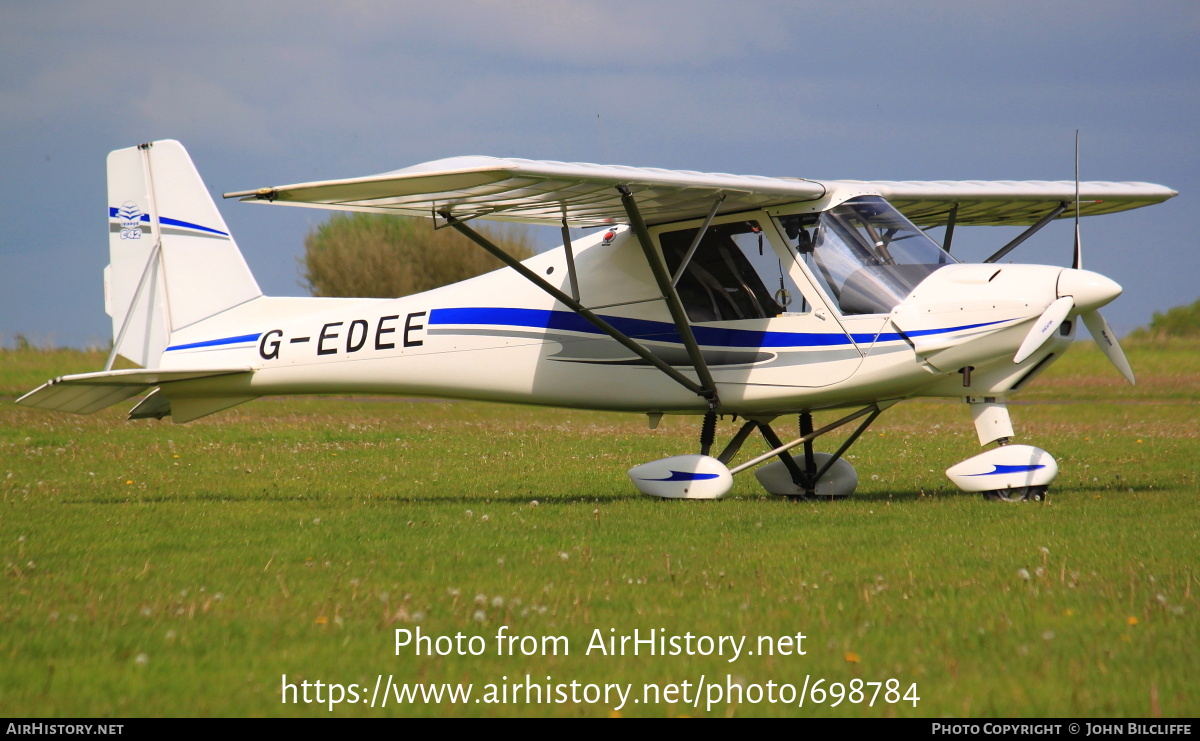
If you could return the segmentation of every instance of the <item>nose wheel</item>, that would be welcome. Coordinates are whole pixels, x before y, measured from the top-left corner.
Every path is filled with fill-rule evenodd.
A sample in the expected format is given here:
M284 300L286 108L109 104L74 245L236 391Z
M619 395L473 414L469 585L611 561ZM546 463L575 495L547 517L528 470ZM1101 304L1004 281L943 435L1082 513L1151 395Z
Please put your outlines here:
M983 496L986 501L1020 502L1024 501L1039 502L1045 500L1048 486L1028 486L1009 489L983 491Z
M1037 502L1044 500L1049 486L1058 474L1058 464L1048 452L1032 446L1009 444L1013 430L1004 399L999 398L969 399L980 444L987 445L994 442L999 446L954 465L945 471L948 478L963 491L981 493L986 500L1012 502L1030 501Z

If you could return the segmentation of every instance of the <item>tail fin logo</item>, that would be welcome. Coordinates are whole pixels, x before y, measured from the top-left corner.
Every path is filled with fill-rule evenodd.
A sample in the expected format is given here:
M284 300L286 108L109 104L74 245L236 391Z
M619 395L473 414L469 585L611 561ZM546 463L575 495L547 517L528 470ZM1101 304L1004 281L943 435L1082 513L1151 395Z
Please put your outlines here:
M126 201L120 208L116 209L116 217L120 222L122 228L120 234L120 239L140 239L142 235L142 231L140 225L143 215L138 205L131 201Z

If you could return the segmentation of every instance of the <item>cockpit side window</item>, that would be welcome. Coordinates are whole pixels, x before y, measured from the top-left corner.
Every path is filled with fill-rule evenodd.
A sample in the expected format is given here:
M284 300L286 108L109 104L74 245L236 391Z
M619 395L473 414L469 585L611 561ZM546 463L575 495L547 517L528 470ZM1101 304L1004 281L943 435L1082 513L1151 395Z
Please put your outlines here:
M800 294L757 221L743 221L710 226L675 287L691 321L716 321L769 318L800 309ZM677 271L698 232L695 228L662 233L660 239L668 270L673 274Z

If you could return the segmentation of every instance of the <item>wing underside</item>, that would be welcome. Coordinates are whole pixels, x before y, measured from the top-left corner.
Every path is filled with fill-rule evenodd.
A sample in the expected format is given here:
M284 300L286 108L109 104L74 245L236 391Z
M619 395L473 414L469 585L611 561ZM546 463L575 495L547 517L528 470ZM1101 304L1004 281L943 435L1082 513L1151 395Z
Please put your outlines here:
M705 216L718 196L724 196L721 211L726 213L818 199L826 194L825 186L808 180L677 171L646 168L479 157L458 157L364 178L298 184L225 194L245 200L333 209L382 212L429 217L446 210L460 220L483 218L560 225L564 219L573 226L598 226L626 220L626 213L616 186L623 185L631 190L647 223L663 223Z
M951 212L955 210L955 223L962 226L983 225L1032 225L1060 204L1068 204L1068 208L1057 218L1074 218L1075 185L1074 181L876 181L866 184L888 200L910 220L919 226L932 226L946 223ZM1175 196L1176 192L1163 186L1149 183L1089 181L1079 183L1079 211L1081 216L1108 214L1156 204Z

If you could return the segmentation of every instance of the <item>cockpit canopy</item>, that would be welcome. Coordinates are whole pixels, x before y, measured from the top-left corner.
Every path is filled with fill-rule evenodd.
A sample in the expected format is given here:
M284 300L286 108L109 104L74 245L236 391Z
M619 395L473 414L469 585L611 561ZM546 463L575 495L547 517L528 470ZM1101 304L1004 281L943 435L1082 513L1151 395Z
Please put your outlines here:
M908 295L924 278L939 268L958 262L884 199L877 196L863 196L851 199L827 211L817 214L801 214L778 217L779 225L799 257L807 266L842 313L848 315L888 313Z

